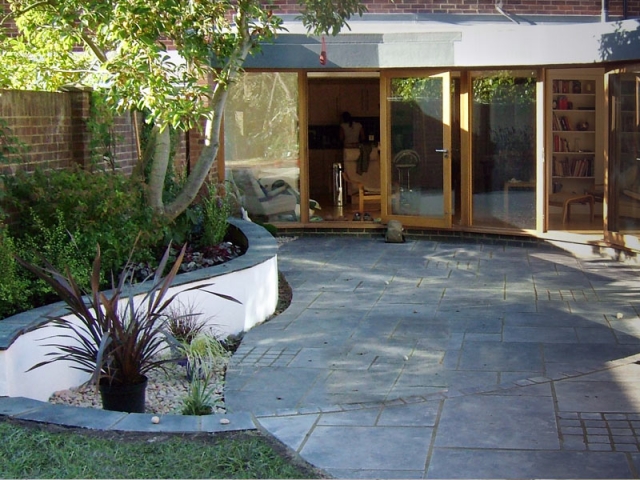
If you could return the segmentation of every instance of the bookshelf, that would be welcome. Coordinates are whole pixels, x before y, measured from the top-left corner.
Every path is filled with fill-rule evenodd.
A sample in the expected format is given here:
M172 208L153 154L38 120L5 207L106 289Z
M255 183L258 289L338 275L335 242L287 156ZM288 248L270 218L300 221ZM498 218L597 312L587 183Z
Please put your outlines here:
M573 193L580 194L594 190L596 184L602 183L603 173L602 138L600 129L603 92L601 82L603 75L577 69L566 71L552 71L548 79L550 89L548 97L548 124L551 130L547 146L548 156L550 182L548 190L549 194L558 193Z

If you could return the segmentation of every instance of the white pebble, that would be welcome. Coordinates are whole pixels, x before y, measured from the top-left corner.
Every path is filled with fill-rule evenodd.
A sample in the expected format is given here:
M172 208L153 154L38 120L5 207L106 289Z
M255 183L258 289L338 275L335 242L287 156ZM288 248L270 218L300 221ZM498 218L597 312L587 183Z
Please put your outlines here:
M405 361L408 361L409 359L410 358L406 355L403 356L405 357L403 357Z
M158 416L154 416L151 418L151 422L154 424L156 424L160 423L160 418Z
M230 424L230 420L226 418L221 418L220 420L220 424L225 425L226 425Z
M624 317L623 313L619 312L616 314L616 318L618 319L622 319Z

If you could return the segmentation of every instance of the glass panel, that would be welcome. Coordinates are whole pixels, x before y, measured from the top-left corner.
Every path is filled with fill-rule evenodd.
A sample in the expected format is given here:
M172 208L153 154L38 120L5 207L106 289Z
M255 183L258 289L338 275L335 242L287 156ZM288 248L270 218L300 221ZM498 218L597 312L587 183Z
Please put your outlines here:
M391 213L395 215L406 215L444 218L443 163L444 155L436 151L443 149L445 143L444 130L448 126L443 117L443 78L437 77L427 78L396 78L391 80L391 95L388 101L391 118L391 168L392 192Z
M325 221L381 221L380 154L379 150L380 130L380 81L378 75L372 78L358 77L356 72L345 72L345 76L331 77L310 77L308 84L308 125L309 161L308 170L310 198L319 202L322 208L309 219L314 222ZM353 79L346 75L354 75Z
M536 183L535 172L535 159L536 83L535 72L488 71L472 73L473 105L472 113L473 211L473 225L503 228L519 228L534 229L536 225L535 194Z
M628 73L613 76L610 84L611 104L614 110L611 125L611 158L609 208L608 216L609 220L609 230L625 235L640 236L640 103L639 93L640 77L633 73Z
M297 73L245 73L230 88L224 119L224 129L225 177L235 183L243 204L251 219L261 221L298 221L300 212L299 191L298 98Z

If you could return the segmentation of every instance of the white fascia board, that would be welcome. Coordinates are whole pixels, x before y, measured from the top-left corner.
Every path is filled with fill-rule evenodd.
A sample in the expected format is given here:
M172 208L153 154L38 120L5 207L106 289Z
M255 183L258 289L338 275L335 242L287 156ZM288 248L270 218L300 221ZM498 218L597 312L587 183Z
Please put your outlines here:
M589 64L640 59L640 24L636 19L618 22L562 25L529 25L481 26L462 29L461 41L454 45L455 66L464 67L502 65L534 65Z
M637 19L611 22L555 23L536 24L503 22L487 22L460 24L429 21L382 21L352 22L350 31L326 39L329 52L329 67L339 68L468 67L555 65L576 64L594 64L611 61L632 61L640 59L640 23ZM320 52L320 38L306 36L301 23L285 23L288 33L280 33L280 41L264 47L264 58L256 60L260 67L277 67L319 68L315 58ZM291 41L285 40L290 34Z

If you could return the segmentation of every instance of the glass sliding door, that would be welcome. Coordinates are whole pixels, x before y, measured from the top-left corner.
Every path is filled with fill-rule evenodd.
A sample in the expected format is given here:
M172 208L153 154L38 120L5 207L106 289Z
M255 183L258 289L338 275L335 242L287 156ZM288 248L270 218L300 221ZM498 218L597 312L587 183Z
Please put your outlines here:
M512 229L536 229L536 73L532 71L479 71L471 73L472 95L471 143L472 148L472 224L476 226Z
M267 73L244 73L230 88L224 119L224 148L225 178L233 184L245 209L253 221L294 222L300 219L300 182L298 116L298 79L296 73L271 72Z
M386 80L386 123L388 143L386 147L388 160L389 215L395 217L400 217L404 224L430 226L451 227L451 201L451 81L449 73L430 76L389 74Z
M613 243L636 249L640 248L640 85L640 71L609 75L609 94L611 110L609 140L609 176L606 231L607 238Z

